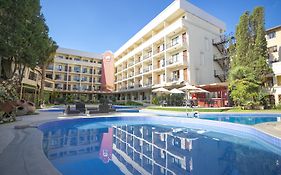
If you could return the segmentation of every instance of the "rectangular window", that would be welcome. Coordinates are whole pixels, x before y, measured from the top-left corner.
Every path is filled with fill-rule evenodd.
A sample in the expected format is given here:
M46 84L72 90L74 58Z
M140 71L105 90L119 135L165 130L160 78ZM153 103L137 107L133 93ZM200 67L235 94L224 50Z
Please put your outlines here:
M276 32L274 31L272 32L271 32L267 34L269 40L270 39L277 37L276 36Z
M87 73L88 71L88 69L87 68L83 68L82 71L83 73Z
M75 66L74 69L75 72L79 73L80 71L80 67L79 66Z
M179 37L178 36L172 39L172 46L176 45L177 44L178 44Z
M32 72L29 73L29 78L28 79L36 81L37 75L36 73Z

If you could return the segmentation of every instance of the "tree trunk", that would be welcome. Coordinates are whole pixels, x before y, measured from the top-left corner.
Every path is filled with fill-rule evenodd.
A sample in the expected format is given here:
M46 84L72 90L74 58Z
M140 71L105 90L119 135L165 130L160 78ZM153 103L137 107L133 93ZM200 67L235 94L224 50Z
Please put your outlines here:
M42 72L41 83L40 98L40 104L43 104L44 100L44 92L45 82L45 78L46 74L45 76L46 72L46 64L43 64L41 68Z

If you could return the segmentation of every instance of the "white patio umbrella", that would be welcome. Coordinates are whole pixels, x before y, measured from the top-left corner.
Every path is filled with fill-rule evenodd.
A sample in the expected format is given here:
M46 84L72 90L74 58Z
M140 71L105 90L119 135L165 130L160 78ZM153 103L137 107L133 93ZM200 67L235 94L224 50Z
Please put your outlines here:
M184 92L178 89L175 88L169 91L171 94L184 94Z
M197 86L191 85L189 83L185 83L187 84L183 87L178 89L186 92L186 97L187 95L186 100L186 112L188 117L187 108L187 101L189 98L189 93L192 92L198 92L204 90L200 88L195 87ZM193 107L192 110L193 112Z
M170 92L170 91L162 87L160 88L159 88L152 90L152 92L157 93L169 94Z
M193 93L210 93L210 92L201 88L199 88L195 90L191 90L188 92Z
M160 88L159 88L152 90L153 93L162 94L170 94L170 91L162 87ZM161 106L164 105L163 97L161 97L163 102L163 104L161 104Z

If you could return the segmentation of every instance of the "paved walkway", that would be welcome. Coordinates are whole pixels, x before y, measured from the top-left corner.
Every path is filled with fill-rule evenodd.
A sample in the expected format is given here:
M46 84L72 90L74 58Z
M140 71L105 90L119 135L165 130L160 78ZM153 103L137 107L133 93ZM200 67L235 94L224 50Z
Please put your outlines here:
M29 127L24 129L14 129L15 126L22 125L26 125L37 126L38 124L46 121L57 120L59 113L49 112L45 112L38 115L33 115L18 117L16 122L5 124L0 125L0 169L1 175L40 175L55 175L60 174L52 165L45 156L43 152L42 145L42 140L43 136L41 132L36 128Z

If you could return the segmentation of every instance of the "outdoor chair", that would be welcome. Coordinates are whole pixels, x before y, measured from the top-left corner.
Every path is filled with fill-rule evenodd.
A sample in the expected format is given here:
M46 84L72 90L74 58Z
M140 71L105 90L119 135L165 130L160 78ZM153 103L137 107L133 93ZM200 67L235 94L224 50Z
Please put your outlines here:
M77 102L75 106L77 108L75 109L81 112L81 113L85 113L86 109L85 104L80 102Z
M80 114L81 113L80 110L75 109L71 109L70 106L71 105L68 105L65 111L65 114L69 115L76 114Z

